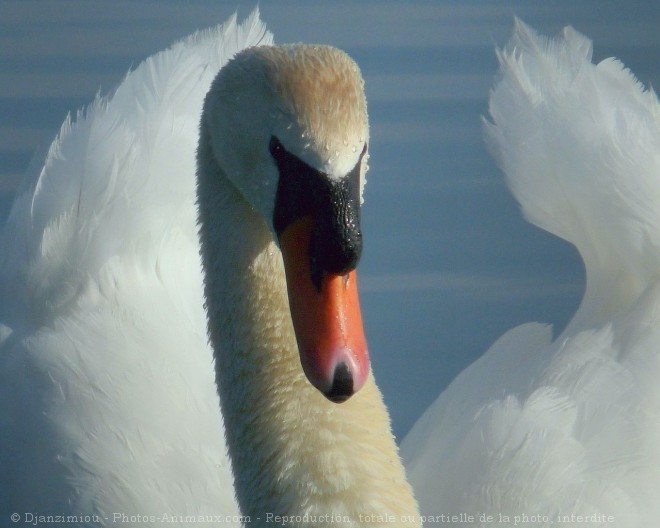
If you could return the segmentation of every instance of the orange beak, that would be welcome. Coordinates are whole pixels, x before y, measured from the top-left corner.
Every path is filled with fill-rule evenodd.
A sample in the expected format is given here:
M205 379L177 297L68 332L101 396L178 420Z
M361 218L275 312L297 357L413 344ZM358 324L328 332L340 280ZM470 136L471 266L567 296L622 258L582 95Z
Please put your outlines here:
M360 310L357 286L357 275L355 270L343 275L324 273L319 290L312 280L309 250L314 221L311 216L305 216L293 222L283 230L279 237L285 268L290 309L303 369L310 382L329 399L335 402L345 401L364 385L369 371L369 359Z

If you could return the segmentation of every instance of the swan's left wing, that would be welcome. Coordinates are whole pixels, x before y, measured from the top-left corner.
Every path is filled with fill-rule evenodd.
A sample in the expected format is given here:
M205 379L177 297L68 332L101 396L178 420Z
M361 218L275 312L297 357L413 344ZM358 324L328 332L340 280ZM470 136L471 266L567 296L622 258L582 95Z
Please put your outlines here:
M454 514L472 517L459 522L467 526L529 526L584 525L638 528L655 525L660 514L656 491L660 486L660 391L659 387L660 313L660 109L655 93L644 91L631 74L613 59L591 64L591 41L569 27L556 39L546 39L518 21L512 40L500 54L501 76L491 95L487 135L515 196L529 220L576 245L585 261L588 289L580 309L562 335L551 344L549 329L527 324L505 335L483 357L461 374L413 429L402 448L423 514L430 515Z

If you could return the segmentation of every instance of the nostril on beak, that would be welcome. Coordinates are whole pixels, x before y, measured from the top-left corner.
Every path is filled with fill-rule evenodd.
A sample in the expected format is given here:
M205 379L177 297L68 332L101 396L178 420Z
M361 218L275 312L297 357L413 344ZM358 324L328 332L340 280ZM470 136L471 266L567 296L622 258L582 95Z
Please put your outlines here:
M342 403L349 399L354 394L353 386L354 386L352 373L346 363L342 362L337 365L335 369L332 386L326 395L328 399L335 403Z

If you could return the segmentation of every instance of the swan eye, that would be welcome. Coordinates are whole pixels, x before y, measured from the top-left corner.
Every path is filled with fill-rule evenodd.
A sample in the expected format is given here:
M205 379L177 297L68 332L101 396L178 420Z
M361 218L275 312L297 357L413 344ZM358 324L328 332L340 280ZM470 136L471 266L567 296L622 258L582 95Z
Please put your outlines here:
M326 179L325 175L314 169L286 150L276 137L272 135L269 145L269 150L278 169L279 178L274 217L274 226L278 235L293 221L314 211L313 197L323 192L323 183Z
M344 274L354 269L360 258L362 246L362 234L360 228L360 168L363 153L353 169L342 178L332 179L326 174L308 165L299 158L286 150L278 139L272 136L268 147L279 171L279 178L273 215L273 226L278 237L293 222L306 216L313 217L314 226L310 241L309 254L311 262L312 280L319 289L323 273Z
M281 158L282 154L286 152L280 141L274 136L271 136L269 146L269 150L272 156L276 159Z

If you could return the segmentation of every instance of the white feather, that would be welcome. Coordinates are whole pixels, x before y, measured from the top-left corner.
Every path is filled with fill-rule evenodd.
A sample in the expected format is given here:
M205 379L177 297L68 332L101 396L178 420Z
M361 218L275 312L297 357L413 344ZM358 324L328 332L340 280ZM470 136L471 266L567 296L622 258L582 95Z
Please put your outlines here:
M530 324L509 332L460 376L434 404L406 438L402 450L423 515L472 514L476 520L460 526L518 525L539 527L568 526L648 527L657 525L660 509L656 494L660 486L660 287L660 112L655 93L644 91L639 82L614 58L592 65L590 40L569 27L553 40L541 37L518 20L509 46L499 52L500 76L490 98L491 121L485 124L487 139L525 216L532 222L576 245L586 265L587 290L579 311L559 338L552 343L547 329Z
M240 27L233 18L223 26L194 35L144 62L107 98L100 98L74 120L67 119L41 167L29 175L9 217L0 252L0 511L75 516L68 525L240 525L235 496L250 526L271 526L275 514L297 518L290 523L297 526L380 526L360 516L396 516L399 526L418 527L417 507L397 452L385 405L371 376L357 395L340 406L331 402L309 383L302 370L288 300L283 260L270 229L279 175L269 147L273 134L322 167L355 167L369 134L362 78L356 64L342 51L320 46L264 47L234 55L245 48L272 42L256 11ZM205 302L213 351L208 347ZM233 479L228 466L226 444L231 452ZM200 250L205 271L203 291Z
M239 49L272 41L255 12L240 27L234 18L221 27L194 35L139 65L109 98L100 98L74 120L65 121L42 166L33 165L12 210L0 248L0 511L97 515L97 524L112 524L115 515L222 515L222 524L238 525L206 332L195 220L194 158L203 99L217 71ZM518 21L512 43L500 53L501 77L492 94L487 137L527 218L576 245L586 264L588 289L578 314L553 343L549 327L530 323L506 333L483 357L459 377L420 420L403 444L403 453L424 515L473 515L472 526L511 525L552 526L571 514L600 519L589 524L630 528L654 526L660 514L655 492L660 486L660 365L659 214L660 135L658 101L613 59L592 66L590 41L568 27L558 40L546 40ZM366 399L316 416L304 436L287 430L286 456L278 462L294 482L290 496L304 495L313 482L357 488L359 499L337 501L320 487L316 504L299 500L294 509L323 515L328 504L354 511L365 504L386 511L396 500L387 497L390 482L379 473L375 445L391 445L385 410L368 413L381 398L371 381ZM315 434L326 448L318 457L294 443ZM353 441L348 429L373 440L373 461ZM268 252L254 266L270 271L276 256ZM283 332L278 319L263 313L278 340ZM286 507L287 496L253 498ZM298 400L285 414L287 418L302 413ZM312 480L305 459L319 464ZM273 429L291 429L288 423L271 423Z
M256 10L240 26L234 17L221 26L195 34L152 57L130 72L113 94L97 100L73 119L66 119L42 166L27 175L3 233L0 252L0 466L0 511L99 514L102 524L111 524L113 513L152 515L219 513L230 516L238 514L226 455L210 348L207 343L197 235L194 174L199 120L205 94L220 67L243 48L272 42Z

